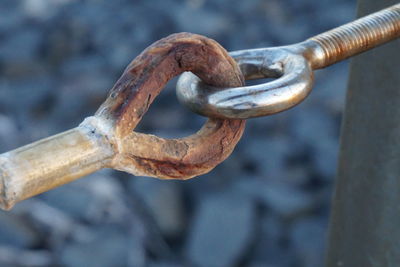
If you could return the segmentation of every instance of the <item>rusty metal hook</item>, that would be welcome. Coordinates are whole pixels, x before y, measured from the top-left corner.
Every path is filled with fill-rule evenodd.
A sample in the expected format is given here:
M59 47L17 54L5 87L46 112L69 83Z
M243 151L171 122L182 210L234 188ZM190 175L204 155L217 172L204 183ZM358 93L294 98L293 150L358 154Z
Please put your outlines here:
M0 208L9 209L17 202L56 187L103 168L113 168L134 174L169 179L187 179L208 172L225 159L230 154L242 135L245 125L244 120L209 119L199 132L185 138L177 139L164 139L156 136L139 133L133 131L155 98L160 92L169 79L185 71L192 71L204 81L212 85L226 87L243 86L244 79L237 64L219 44L212 40L202 36L188 33L180 33L171 35L154 43L131 62L110 92L109 96L93 117L86 118L77 128L0 155Z
M400 36L400 4L395 5L332 30L318 35L298 44L279 47L243 50L230 53L239 64L246 79L271 78L279 78L274 81L258 85L235 88L218 88L205 84L197 77L190 73L182 73L177 86L177 93L179 101L195 112L209 117L226 118L239 118L244 119L274 114L288 109L298 104L306 98L311 91L313 84L313 70L323 68L397 38Z

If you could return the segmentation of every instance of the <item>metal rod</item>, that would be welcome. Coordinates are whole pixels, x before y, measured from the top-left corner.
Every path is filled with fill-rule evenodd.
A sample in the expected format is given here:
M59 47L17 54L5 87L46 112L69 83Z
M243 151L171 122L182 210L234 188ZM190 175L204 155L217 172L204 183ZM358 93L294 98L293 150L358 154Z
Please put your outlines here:
M395 41L382 47L359 56L353 59L350 66L350 78L342 127L340 157L336 184L331 215L326 266L331 267L355 267L399 266L400 260L400 233L399 229L400 217L400 85L400 41ZM359 0L358 15L360 16L396 2L392 0Z
M313 65L313 69L323 68L368 50L395 39L400 36L400 4L398 4L361 18L354 21L308 39L306 42L316 42L323 49L323 55L321 56L319 52L314 50L313 60L311 61Z
M97 133L86 125L82 125L76 128L22 147L0 155L0 207L4 209L9 209L17 202L30 197L70 182L78 178L96 171L107 166L107 165L114 153L104 136Z

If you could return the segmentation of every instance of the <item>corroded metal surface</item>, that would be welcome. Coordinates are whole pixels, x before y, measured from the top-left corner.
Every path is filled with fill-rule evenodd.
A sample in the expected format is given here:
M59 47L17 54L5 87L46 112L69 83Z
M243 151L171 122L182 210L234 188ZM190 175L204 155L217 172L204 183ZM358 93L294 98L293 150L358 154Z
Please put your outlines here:
M230 53L237 61L247 79L268 78L279 78L271 82L259 85L236 88L216 88L202 83L195 75L188 73L183 74L178 82L177 91L179 100L193 111L202 115L220 118L249 118L274 114L288 109L302 102L310 92L313 85L313 70L323 68L397 38L400 36L400 3L393 6L316 36L297 44L281 47L244 50Z
M189 178L207 172L228 156L240 138L243 131L245 122L241 120L220 120L210 119L199 132L189 137L175 140L170 140L132 132L154 99L160 92L169 79L185 71L191 71L200 77L207 83L216 86L238 86L243 85L244 79L236 63L221 46L214 41L198 35L183 33L170 36L159 41L148 48L133 61L129 65L110 93L109 97L96 114L98 117L113 121L115 129L115 146L119 153L113 161L112 167L139 175L155 176L162 178Z
M244 79L237 64L219 44L203 36L186 33L172 35L153 44L129 64L121 77L112 89L107 99L94 116L85 119L79 127L66 132L0 155L0 206L6 209L10 208L17 202L79 178L102 168L113 168L134 174L169 179L187 179L208 172L230 155L242 135L245 125L243 120L210 119L197 133L182 139L164 139L156 136L137 133L133 131L155 98L169 79L185 71L191 71L211 85L225 87L240 86L244 85Z

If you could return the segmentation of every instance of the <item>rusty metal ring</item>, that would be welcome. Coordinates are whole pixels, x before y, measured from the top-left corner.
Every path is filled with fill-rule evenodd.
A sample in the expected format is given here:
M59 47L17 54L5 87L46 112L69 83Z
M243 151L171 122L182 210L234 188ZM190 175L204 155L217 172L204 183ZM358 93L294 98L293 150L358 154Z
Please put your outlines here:
M208 172L225 159L230 154L242 135L245 125L245 120L229 119L209 119L199 132L187 137L179 139L166 139L151 135L138 133L133 131L155 98L169 80L185 71L191 71L199 77L206 83L218 87L235 87L244 85L244 79L237 64L218 43L210 39L199 35L187 33L180 33L171 35L154 43L130 63L111 91L107 99L94 116L111 122L113 131L112 143L116 153L109 167L135 174L170 179L187 179Z
M222 47L212 40L201 36L187 33L172 35L153 44L135 59L130 64L112 89L107 99L95 114L87 118L77 127L0 155L0 208L10 209L15 203L64 184L104 168L112 168L128 172L135 175L149 176L167 179L187 179L209 171L230 155L244 131L245 121L236 119L210 119L197 133L182 139L164 139L156 136L139 133L133 131L155 98L160 92L169 79L185 71L192 71L209 84L215 86L242 86L244 82L243 76L235 62Z

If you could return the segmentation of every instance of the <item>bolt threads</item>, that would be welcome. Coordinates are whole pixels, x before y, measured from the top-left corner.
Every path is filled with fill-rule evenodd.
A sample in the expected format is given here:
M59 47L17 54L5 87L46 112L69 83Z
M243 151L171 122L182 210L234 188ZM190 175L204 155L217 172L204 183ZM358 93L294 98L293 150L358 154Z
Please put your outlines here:
M400 37L400 3L393 6L360 19L316 36L309 39L316 42L321 46L324 53L320 68L325 67L365 51L394 39Z

